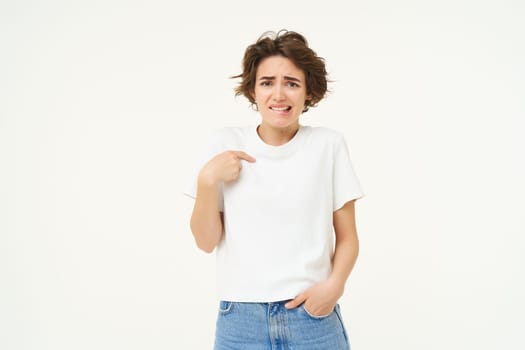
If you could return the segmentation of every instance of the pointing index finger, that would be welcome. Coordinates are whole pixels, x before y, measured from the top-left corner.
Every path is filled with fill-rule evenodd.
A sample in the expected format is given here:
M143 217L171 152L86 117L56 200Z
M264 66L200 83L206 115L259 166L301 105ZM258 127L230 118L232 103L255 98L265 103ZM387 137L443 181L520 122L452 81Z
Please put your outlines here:
M250 162L255 162L256 160L255 158L242 151L233 151L238 158L241 159L246 160Z

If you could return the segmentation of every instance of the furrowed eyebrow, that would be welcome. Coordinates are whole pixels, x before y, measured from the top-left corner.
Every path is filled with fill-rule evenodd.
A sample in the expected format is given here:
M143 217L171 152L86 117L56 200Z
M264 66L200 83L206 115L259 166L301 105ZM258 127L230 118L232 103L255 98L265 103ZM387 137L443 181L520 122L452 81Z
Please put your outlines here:
M284 79L290 81L298 82L301 83L301 80L297 78L289 76L285 76ZM273 76L263 76L258 79L260 80L275 80L275 77Z
M301 80L300 79L293 77L287 76L283 77L285 78L285 80L293 81L295 82L299 82L300 84Z

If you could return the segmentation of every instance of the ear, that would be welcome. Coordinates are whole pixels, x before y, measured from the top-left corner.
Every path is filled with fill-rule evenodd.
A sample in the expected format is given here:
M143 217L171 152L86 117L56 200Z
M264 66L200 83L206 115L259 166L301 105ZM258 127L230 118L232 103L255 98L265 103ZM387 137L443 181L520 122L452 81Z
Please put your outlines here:
M252 89L249 93L251 97L255 100L256 100L255 91L253 90Z
M310 94L306 95L306 96L305 100L308 101L312 100L312 98L313 98L311 94Z

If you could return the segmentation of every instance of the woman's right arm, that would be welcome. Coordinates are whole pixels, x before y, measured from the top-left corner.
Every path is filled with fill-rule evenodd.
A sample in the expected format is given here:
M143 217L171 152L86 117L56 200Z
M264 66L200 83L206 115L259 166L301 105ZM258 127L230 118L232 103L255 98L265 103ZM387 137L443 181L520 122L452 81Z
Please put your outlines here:
M190 223L191 230L194 236L197 246L202 250L210 254L218 244L222 237L223 227L222 212L219 211L219 190L218 183L200 175L198 180L197 189L197 193Z
M223 214L220 210L219 205L219 198L220 194L219 184L237 179L240 173L242 167L241 160L245 160L251 162L255 162L255 159L242 151L227 151L217 155L205 164L201 170L198 177L196 198L190 222L190 226L197 245L200 249L210 254L218 244L222 238L223 232Z

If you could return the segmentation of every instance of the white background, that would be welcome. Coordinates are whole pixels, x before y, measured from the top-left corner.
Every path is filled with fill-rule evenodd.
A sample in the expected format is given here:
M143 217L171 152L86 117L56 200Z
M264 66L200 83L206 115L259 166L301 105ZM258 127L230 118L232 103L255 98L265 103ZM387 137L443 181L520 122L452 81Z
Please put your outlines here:
M523 349L525 317L524 205L525 29L525 5L520 1L415 1L289 2L191 2L178 4L174 1L2 1L0 5L0 348L4 350L33 349L211 349L216 315L214 256L200 252L194 244L188 224L193 201L182 194L194 157L214 128L259 122L244 97L234 98L232 75L239 73L243 50L264 31L285 28L303 33L317 53L326 59L332 93L316 108L301 117L302 124L327 126L344 132L354 165L367 196L356 203L361 252L341 303L353 350Z

